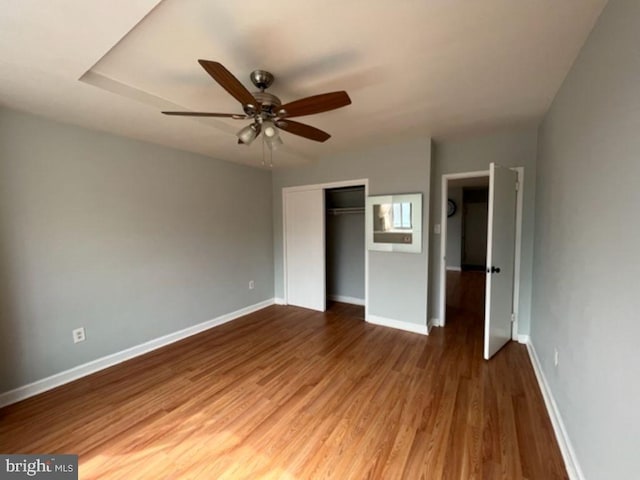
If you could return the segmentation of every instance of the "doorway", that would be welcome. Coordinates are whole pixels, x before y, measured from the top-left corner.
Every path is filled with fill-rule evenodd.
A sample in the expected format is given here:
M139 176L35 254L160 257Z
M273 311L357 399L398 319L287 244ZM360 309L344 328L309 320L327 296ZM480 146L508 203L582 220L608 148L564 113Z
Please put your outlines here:
M481 300L485 298L484 313L484 358L488 359L494 354L510 339L517 340L517 318L519 295L520 249L523 190L521 186L524 173L523 167L507 168L492 163L489 170L442 175L441 214L441 259L439 281L439 326L447 324L447 300L454 306L472 306L476 313L482 310ZM488 204L485 202L487 179L489 184ZM470 238L471 230L478 234L475 239ZM482 252L483 236L486 256ZM476 276L464 273L475 272Z
M485 176L453 179L448 182L448 201L453 205L448 212L446 231L447 238L445 255L446 259L446 272L445 319L450 325L452 320L466 324L464 329L481 337L484 319L485 293L485 273L487 246L488 200L489 176Z

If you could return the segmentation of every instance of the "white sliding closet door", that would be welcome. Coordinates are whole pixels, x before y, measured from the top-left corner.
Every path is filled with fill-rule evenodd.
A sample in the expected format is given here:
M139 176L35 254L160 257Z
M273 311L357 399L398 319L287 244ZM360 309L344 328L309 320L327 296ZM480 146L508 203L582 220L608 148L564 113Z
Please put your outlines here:
M285 216L284 220L286 271L286 302L289 304L325 312L326 306L325 263L325 212L324 189L318 189L285 191L283 199Z

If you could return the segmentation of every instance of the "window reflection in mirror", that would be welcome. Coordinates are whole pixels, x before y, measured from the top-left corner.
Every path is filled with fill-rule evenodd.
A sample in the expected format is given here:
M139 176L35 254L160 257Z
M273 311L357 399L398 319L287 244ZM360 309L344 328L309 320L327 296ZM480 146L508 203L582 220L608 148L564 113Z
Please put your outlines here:
M411 221L411 202L404 203L378 204L373 206L374 224L374 232L390 232L402 230L409 230L412 228Z
M412 243L411 202L404 202L402 203L395 203L373 204L373 222L374 236L373 241L376 243Z

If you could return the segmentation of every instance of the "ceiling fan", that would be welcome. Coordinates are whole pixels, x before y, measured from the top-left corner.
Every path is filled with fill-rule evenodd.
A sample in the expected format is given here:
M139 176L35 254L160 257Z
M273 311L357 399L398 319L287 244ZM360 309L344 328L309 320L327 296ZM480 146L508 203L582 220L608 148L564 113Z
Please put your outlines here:
M284 104L274 95L264 91L274 82L274 77L270 72L263 70L255 70L250 75L250 80L260 91L251 93L243 86L241 82L220 63L212 61L199 59L199 63L212 78L218 83L232 96L242 104L244 114L196 112L162 111L167 115L206 117L220 117L240 120L253 119L252 123L242 128L237 134L239 144L250 145L262 132L265 143L273 150L283 143L278 133L281 130L319 142L324 142L330 138L329 134L312 126L290 120L290 118L320 113L343 107L351 104L351 100L345 91L340 91L311 96Z

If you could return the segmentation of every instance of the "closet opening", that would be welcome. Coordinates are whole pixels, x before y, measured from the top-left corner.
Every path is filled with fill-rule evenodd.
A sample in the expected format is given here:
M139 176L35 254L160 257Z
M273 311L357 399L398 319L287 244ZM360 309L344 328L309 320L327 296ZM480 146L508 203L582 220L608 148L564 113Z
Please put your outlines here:
M364 319L365 291L365 258L366 254L365 235L365 187L362 185L325 189L325 222L326 300L327 310L336 313L343 313Z

